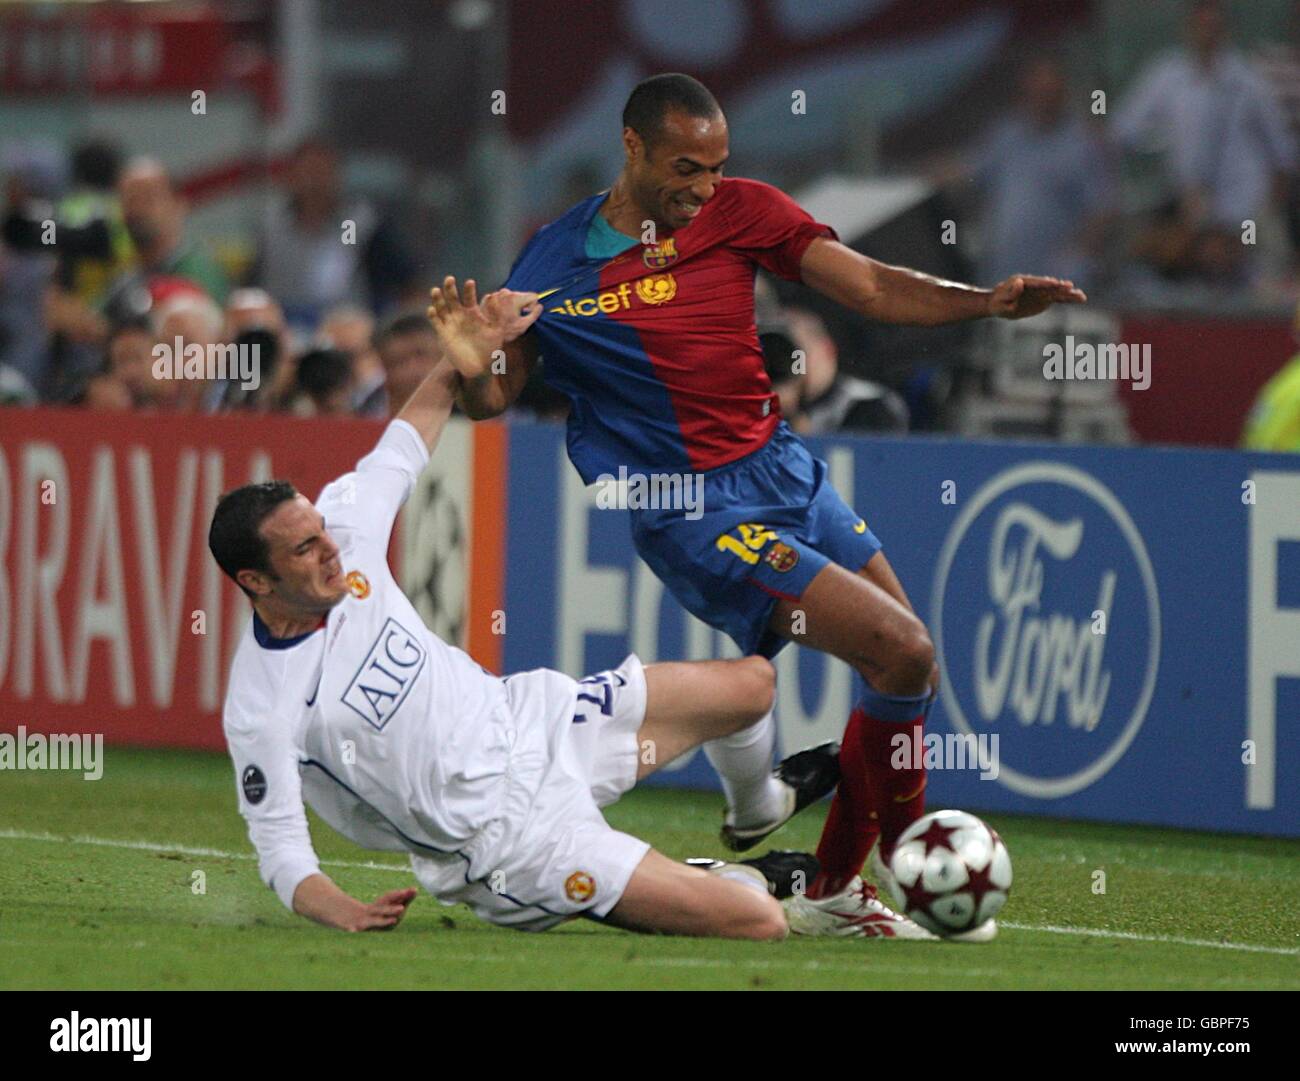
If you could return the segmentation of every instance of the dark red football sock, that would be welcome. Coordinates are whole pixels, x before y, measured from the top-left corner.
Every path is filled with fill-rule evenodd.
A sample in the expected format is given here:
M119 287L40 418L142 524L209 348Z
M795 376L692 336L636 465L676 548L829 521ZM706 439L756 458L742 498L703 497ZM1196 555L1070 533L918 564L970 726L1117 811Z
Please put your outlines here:
M901 833L924 814L925 803L926 773L920 749L925 713L903 724L866 719L863 740L869 789L874 799L873 810L878 816L878 829L882 858L890 855ZM896 759L894 737L905 733L913 750L905 758L912 768L895 768L892 761Z
M924 814L926 774L920 756L908 752L907 760L915 768L895 769L891 760L895 757L894 736L905 733L914 748L925 717L924 710L908 722L879 721L860 707L853 710L842 740L840 757L841 777L816 853L821 871L807 891L812 899L838 894L861 870L873 844L879 839L884 853L888 853L906 827Z
M862 729L868 720L862 709L853 709L841 741L840 762L841 776L816 852L821 871L808 889L808 896L814 899L837 894L858 874L879 833L877 814L872 808L868 787L868 775Z

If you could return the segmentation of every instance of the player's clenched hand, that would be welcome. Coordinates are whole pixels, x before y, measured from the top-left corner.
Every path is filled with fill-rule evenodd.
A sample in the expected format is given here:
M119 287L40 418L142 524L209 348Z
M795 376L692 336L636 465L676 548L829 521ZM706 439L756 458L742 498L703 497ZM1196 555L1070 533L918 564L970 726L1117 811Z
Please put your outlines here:
M503 288L487 295L483 300L481 306L490 323L500 329L506 343L513 341L524 334L542 314L543 309L538 299L539 295L533 292L519 292Z
M474 378L488 372L498 350L525 332L540 315L542 310L536 293L525 293L502 289L488 295L480 305L475 281L466 280L463 299L453 276L448 276L441 287L431 290L431 302L427 314L450 361L463 378Z
M396 926L405 914L408 907L417 895L418 890L412 887L386 892L369 904L361 904L343 929L349 931L387 930Z
M1037 315L1055 303L1083 303L1088 299L1083 291L1075 287L1072 282L1055 278L1026 275L1015 275L998 284L989 295L989 315L1010 319L1019 319Z

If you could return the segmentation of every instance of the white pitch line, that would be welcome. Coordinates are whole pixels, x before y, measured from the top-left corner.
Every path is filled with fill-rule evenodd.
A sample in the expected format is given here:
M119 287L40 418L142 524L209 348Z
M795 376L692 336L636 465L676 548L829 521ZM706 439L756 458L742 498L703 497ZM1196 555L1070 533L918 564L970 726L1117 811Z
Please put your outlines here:
M1066 927L1051 925L1036 925L999 921L1000 927L1007 929L1119 939L1135 941L1170 944L1292 956L1300 955L1300 948L1269 946L1190 938L1175 936L1158 935L1093 928Z
M1270 946L1091 928L1026 924L1015 922L999 921L1003 929L1067 935L1107 938L1130 941L1179 945L1197 948L1209 948L1288 956L1300 956L1300 948ZM256 860L256 855L185 845L91 837L86 835L62 836L54 834L0 828L0 839L76 844L203 857L243 860ZM323 859L319 861L323 865L360 869L411 873L406 866L373 862Z
M258 857L252 853L229 852L217 849L176 844L164 844L142 841L98 838L85 835L63 836L54 834L4 829L0 829L0 839L79 844L94 846L127 849L158 853L176 853L190 856L255 861ZM323 859L319 863L326 865L359 869L393 871L410 873L409 866L368 861L354 861Z
M1246 872L1255 874L1255 868L1249 866L1247 862L1259 859L1253 854L1242 854L1236 858L1237 866L1230 867L1222 865L1215 867L1174 867L1120 858L1095 861L1062 853L1037 857L1040 862L1065 863L1081 869L1104 866L1108 869L1116 867L1126 870L1133 868L1149 873L1156 873L1177 876L1190 876L1212 878L1221 878Z

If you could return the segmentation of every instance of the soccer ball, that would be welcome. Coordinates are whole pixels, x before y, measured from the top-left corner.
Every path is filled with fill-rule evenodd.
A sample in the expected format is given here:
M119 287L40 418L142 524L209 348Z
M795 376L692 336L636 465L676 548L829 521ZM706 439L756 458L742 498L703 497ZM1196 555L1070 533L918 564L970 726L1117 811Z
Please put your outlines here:
M998 834L979 818L958 810L942 810L922 816L901 835L891 857L892 889L899 911L934 934L946 936L973 930L995 916L1006 902L1013 877L1009 854Z

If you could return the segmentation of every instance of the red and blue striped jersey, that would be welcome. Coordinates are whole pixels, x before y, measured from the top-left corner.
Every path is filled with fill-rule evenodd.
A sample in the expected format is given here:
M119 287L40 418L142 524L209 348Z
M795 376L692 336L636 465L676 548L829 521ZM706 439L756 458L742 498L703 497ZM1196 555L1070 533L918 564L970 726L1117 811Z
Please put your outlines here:
M571 399L567 440L570 457L586 484L623 466L631 472L691 472L712 469L747 455L765 444L780 421L778 401L765 371L754 317L754 276L758 265L788 280L800 280L800 259L814 238L836 236L775 187L748 179L726 178L688 226L669 232L661 229L652 245L628 238L629 249L611 259L588 256L587 235L607 192L585 200L536 232L515 262L506 284L511 289L543 293L544 313L533 327L547 382Z

